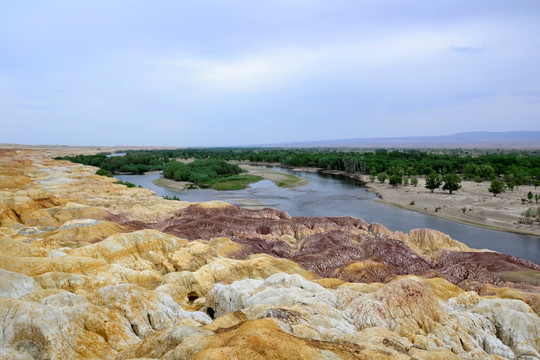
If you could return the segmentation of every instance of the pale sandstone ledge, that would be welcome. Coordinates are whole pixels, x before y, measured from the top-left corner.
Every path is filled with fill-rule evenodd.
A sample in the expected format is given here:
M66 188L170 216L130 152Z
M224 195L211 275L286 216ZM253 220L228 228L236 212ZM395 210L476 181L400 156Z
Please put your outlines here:
M345 252L331 253L338 244L325 240L354 238L348 246L349 253L367 251L366 243L377 255L363 261L347 263L337 270L349 276L379 276L399 263L415 268L415 261L428 267L441 256L483 256L442 234L425 229L408 234L392 233L382 226L351 219L293 219L277 211L248 212L217 202L193 208L190 203L164 200L146 189L128 188L94 174L95 168L47 159L56 153L24 150L0 152L0 358L11 359L299 359L540 359L540 288L523 284L510 287L475 284L490 296L480 296L476 291L467 291L441 278L394 274L377 283L346 282L335 278L322 278L289 259L258 253L237 256L258 238L273 250L301 251L318 244L326 245L331 258L343 258ZM247 214L236 235L247 243L224 236L189 240L163 232L187 216L186 224L200 233L208 232L227 219L227 210L232 216ZM411 255L391 263L376 263L398 246ZM317 271L317 262L328 266L315 250L306 252L304 261ZM449 270L462 275L477 271L464 262ZM388 246L381 252L376 245L384 243ZM162 231L145 227L161 227Z

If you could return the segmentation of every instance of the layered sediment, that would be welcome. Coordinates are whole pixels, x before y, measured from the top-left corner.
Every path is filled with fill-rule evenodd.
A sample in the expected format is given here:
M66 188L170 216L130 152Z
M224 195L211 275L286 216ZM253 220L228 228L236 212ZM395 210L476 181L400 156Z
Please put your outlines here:
M382 225L350 217L291 218L287 213L275 209L249 210L218 202L196 204L160 199L147 189L129 188L94 174L95 168L50 159L51 153L14 149L0 151L0 357L8 359L138 359L540 359L540 265L508 255L472 249L435 230L417 229L407 234L389 231Z

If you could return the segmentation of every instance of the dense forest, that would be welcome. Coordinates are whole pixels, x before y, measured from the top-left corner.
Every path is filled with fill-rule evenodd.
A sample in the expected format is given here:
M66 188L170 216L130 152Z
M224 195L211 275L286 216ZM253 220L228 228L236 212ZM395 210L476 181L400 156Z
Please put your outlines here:
M262 180L257 176L242 174L241 173L247 172L235 164L231 164L221 159L199 159L186 164L173 160L168 162L163 169L163 176L169 179L173 179L177 181L186 181L191 182L201 187L211 187L218 190L236 190L244 188L250 183Z
M94 155L82 155L59 157L54 158L57 160L67 160L76 163L80 163L85 165L96 166L101 169L104 176L106 173L113 174L119 173L138 174L142 174L146 172L162 170L164 165L170 160L168 154L161 151L154 153L143 151L128 152L125 156L108 156L108 153L102 153Z
M394 176L426 176L433 173L442 175L459 174L465 179L479 181L500 179L511 186L529 184L540 185L540 152L514 151L494 151L450 150L444 151L402 150L346 151L334 149L278 149L213 148L209 149L190 149L127 151L125 156L106 156L108 154L86 155L58 158L88 165L99 166L102 172L139 174L147 171L164 170L170 161L176 159L209 159L231 161L247 161L257 163L277 163L285 167L315 167L327 170L333 170L370 175L386 174L390 178Z

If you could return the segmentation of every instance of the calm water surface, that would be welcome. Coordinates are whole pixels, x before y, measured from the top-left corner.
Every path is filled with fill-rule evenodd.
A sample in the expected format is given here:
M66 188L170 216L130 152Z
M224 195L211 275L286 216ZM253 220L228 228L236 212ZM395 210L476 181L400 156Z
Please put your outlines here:
M220 191L208 189L196 189L180 192L164 189L153 184L152 181L162 176L157 173L142 175L117 175L118 180L127 181L151 189L161 196L178 196L182 200L196 202L219 200L242 206L249 202L250 207L254 204L259 208L270 207L286 211L292 216L352 216L362 218L369 223L378 222L393 231L407 232L416 228L430 228L443 232L473 248L493 250L527 259L540 265L540 237L515 234L490 230L462 224L407 210L399 209L374 202L376 195L369 192L356 181L347 177L325 174L305 172L294 172L279 168L274 168L270 170L290 173L307 179L311 182L307 186L295 189L279 188L267 179L253 184L250 188L234 191Z

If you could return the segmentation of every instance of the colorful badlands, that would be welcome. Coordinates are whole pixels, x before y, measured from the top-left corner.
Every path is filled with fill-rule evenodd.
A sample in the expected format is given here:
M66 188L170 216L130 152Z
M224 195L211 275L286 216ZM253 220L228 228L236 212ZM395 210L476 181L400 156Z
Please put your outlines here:
M217 202L197 204L160 199L147 189L127 188L111 179L95 175L95 168L50 159L61 152L5 149L0 151L0 359L399 359L540 359L540 266L515 257L487 251L474 250L435 230L419 229L406 234L389 232L384 226L350 217L324 218L293 218L281 211L270 209L252 211Z

